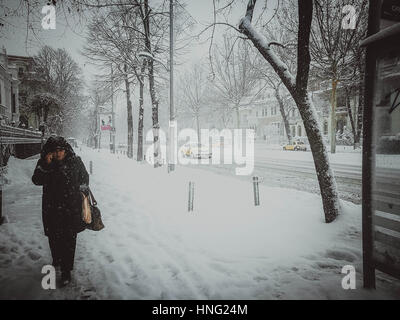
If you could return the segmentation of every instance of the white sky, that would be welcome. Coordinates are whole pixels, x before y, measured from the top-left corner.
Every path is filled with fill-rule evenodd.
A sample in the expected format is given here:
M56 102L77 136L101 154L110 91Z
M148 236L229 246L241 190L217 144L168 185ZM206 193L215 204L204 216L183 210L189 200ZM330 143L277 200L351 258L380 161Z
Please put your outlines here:
M42 45L48 45L55 48L65 48L79 65L81 67L87 86L90 86L90 82L98 71L96 67L87 62L80 52L85 43L85 25L86 21L74 22L68 21L73 25L73 29L66 23L61 10L57 10L57 23L56 30L43 30L41 27L41 19L43 16L39 9L31 14L37 18L31 16L31 22L38 31L36 37L31 33L26 43L26 15L16 18L11 21L13 27L9 27L4 35L0 40L0 47L5 46L8 54L13 55L33 56ZM211 28L198 40L193 40L189 50L183 55L175 63L184 64L176 67L175 79L178 79L181 73L189 69L192 63L201 60L205 61L208 57L209 43L208 38L211 34ZM195 36L207 25L211 23L213 19L213 0L180 0L180 4L186 4L186 10L197 23L191 32ZM123 138L126 124L126 102L123 95L117 97L116 106L117 119L116 117L117 133L119 127ZM246 0L237 0L229 15L229 23L236 26L241 18L245 13L247 2ZM217 26L215 33L215 42L216 44L226 31L226 26ZM269 0L268 7L272 8L267 14L267 18L272 14L278 0ZM264 0L259 0L257 4L255 17L265 3ZM15 6L17 2L13 0L4 0L7 6ZM134 111L134 118L136 114L136 101L133 101ZM217 6L223 6L223 2L216 1ZM163 114L167 114L167 110L159 110ZM147 120L152 117L144 115ZM150 0L150 4L155 1L161 0ZM3 15L0 6L0 15ZM223 21L221 16L218 20ZM160 115L160 122L163 116ZM43 1L45 5L48 1Z
M85 76L86 80L90 79L92 74L97 71L94 67L86 63L85 58L79 52L85 43L85 20L82 25L72 22L73 28L67 25L64 18L60 12L57 13L57 26L56 30L42 30L39 18L43 17L39 9L34 13L38 18L31 22L40 31L37 38L30 34L28 45L26 45L26 17L15 18L10 22L14 25L6 31L5 37L0 38L0 45L6 47L8 54L15 55L34 55L40 46L46 44L56 48L66 48L67 50L78 63L82 69ZM193 34L197 34L208 24L212 22L213 12L213 0L181 0L180 3L187 5L186 10L198 24L192 31ZM209 41L206 40L211 34L210 30L202 36L199 42L194 41L190 49L182 58L190 64L190 63L203 58L207 58L208 54ZM229 17L229 21L234 25L238 24L240 17L244 15L247 1L243 0L238 0L235 4ZM216 30L216 40L218 40L227 28L223 26L218 26ZM6 5L10 4L15 6L16 1L12 0L5 0ZM256 7L260 10L265 1L261 0ZM269 0L269 6L273 7L276 0ZM45 5L48 1L43 1Z

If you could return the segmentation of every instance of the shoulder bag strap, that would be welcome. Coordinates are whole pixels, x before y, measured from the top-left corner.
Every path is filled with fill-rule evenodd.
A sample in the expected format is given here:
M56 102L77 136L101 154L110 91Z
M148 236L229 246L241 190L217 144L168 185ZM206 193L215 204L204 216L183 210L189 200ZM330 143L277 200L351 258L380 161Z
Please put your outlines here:
M90 188L89 189L89 195L93 205L96 206L97 206L97 201L96 201Z

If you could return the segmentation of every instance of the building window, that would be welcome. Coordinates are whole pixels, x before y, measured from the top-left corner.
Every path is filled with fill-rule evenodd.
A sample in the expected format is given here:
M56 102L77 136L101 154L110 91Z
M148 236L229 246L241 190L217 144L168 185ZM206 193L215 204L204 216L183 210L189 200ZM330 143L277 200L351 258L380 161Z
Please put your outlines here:
M263 108L262 112L262 116L265 117L267 116L267 108Z
M302 130L301 126L298 126L298 136L301 137L302 135Z

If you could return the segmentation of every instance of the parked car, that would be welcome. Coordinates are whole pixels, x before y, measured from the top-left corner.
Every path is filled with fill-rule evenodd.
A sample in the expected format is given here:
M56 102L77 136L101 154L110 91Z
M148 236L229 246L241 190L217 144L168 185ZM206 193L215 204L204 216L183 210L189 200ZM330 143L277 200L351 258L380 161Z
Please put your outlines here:
M201 159L202 158L210 158L212 157L212 153L207 146L196 143L187 143L182 147L181 151L183 156L186 157Z
M307 149L306 145L303 142L299 141L295 141L291 144L287 144L283 146L283 150L287 150L302 151L306 151Z

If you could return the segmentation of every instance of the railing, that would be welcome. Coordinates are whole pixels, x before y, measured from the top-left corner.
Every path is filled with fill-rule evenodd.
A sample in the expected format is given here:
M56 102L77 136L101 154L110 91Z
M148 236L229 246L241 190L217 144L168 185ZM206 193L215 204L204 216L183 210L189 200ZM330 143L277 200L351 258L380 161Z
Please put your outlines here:
M42 132L35 131L3 125L0 125L0 144L37 144L42 142Z

